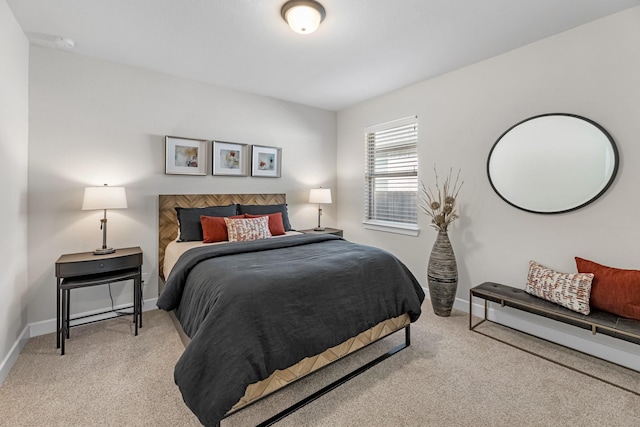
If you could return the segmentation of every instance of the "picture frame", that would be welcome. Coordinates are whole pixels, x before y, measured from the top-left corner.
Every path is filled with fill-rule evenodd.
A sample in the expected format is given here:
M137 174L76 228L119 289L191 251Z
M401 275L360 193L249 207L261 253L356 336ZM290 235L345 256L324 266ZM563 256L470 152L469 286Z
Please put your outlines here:
M169 136L165 136L165 174L186 175L207 175L208 154L207 150L208 144L207 140Z
M257 145L252 145L251 175L255 177L268 177L279 178L281 175L281 148Z
M212 144L213 145L212 156L212 174L226 176L248 176L248 160L249 152L247 144L219 141L214 140Z

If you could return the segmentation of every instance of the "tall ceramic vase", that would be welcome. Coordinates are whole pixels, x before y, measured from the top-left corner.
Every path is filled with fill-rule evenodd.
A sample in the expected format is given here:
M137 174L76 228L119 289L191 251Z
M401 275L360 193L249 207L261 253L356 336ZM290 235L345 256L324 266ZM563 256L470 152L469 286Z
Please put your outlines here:
M427 270L428 284L431 302L434 313L439 316L449 316L455 299L458 280L458 276L456 260L454 252L446 231L439 231L430 256Z

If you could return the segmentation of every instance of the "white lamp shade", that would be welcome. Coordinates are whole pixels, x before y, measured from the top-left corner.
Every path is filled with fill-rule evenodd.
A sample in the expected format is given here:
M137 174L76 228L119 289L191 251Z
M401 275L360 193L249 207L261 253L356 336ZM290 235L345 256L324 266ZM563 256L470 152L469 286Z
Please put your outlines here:
M85 187L82 210L93 210L116 209L123 209L127 208L127 203L125 189L124 187L110 187L105 185L100 187Z
M285 20L293 31L300 34L309 34L316 31L325 16L325 11L323 7L315 1L309 0L293 0L288 2L283 6L282 15Z
M309 203L322 204L328 204L332 203L331 193L330 189L319 188L317 189L310 189Z

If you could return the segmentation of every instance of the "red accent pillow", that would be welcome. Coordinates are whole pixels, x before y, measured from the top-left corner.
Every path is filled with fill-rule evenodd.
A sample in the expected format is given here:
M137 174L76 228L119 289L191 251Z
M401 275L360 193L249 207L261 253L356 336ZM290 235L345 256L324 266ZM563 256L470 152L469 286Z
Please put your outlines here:
M269 230L272 236L283 235L285 234L285 231L283 223L282 214L280 211L275 213L265 214L260 215L244 214L244 217L249 218L255 218L259 217L268 216L268 222Z
M223 241L228 241L228 236L227 227L223 217L200 216L201 224L203 232L203 243L211 243ZM228 217L234 219L245 218L243 214L238 216L234 216Z
M615 268L602 265L579 257L575 257L577 268L580 273L594 273L594 278L592 284L590 299L590 304L593 309L609 312L624 317L640 320L640 270L628 270Z

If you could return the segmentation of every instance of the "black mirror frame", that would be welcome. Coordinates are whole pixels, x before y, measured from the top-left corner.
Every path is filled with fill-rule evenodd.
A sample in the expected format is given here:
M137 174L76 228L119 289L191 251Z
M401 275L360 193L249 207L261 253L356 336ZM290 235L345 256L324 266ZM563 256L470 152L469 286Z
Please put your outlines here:
M579 115L567 113L547 113L530 117L515 124L505 131L496 141L493 145L490 151L487 159L486 170L490 185L496 194L504 201L508 204L518 209L528 212L540 214L559 214L577 210L595 201L605 193L613 183L617 174L619 163L619 154L615 142L607 130L597 123L585 117ZM610 178L601 190L593 197L584 203L574 207L556 211L537 211L519 206L505 198L497 189L491 177L490 168L491 155L504 136L506 136L511 130L524 123L539 118L549 116L564 116L576 118L585 121L594 126L604 134L611 145L614 157L614 164L612 173Z

